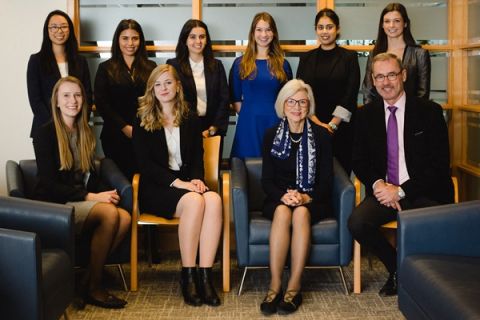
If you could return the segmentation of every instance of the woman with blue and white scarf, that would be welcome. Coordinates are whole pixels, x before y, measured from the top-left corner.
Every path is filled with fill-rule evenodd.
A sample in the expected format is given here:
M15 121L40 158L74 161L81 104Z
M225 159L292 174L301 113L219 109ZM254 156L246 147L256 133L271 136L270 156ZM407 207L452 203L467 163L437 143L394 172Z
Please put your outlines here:
M329 215L333 170L333 160L330 134L326 129L311 122L308 117L314 114L315 104L311 87L297 78L286 83L279 93L275 105L276 113L282 120L279 125L266 131L263 147L262 186L267 196L262 214L273 222L270 235L270 265L271 279L269 291L261 304L261 313L268 315L273 313L288 314L296 311L302 302L301 287L301 277L309 254L311 231L311 225ZM291 259L290 277L284 296L281 287L282 275L289 251Z

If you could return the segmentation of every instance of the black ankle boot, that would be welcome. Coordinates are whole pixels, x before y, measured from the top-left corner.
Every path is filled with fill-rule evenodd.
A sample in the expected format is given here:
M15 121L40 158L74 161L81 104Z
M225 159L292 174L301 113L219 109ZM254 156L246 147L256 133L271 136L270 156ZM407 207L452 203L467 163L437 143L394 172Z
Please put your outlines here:
M199 293L202 299L203 303L212 306L220 306L220 300L212 284L211 278L211 274L212 268L199 268Z
M194 306L198 306L202 305L202 300L198 293L197 289L198 285L198 280L196 267L182 267L180 283L184 300L186 304Z

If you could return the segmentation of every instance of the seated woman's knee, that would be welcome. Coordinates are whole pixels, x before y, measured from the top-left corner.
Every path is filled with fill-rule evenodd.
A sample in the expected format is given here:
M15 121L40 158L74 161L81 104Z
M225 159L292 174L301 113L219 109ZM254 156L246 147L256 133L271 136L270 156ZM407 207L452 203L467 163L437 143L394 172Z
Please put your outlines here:
M308 209L306 207L302 206L301 206L294 209L292 218L292 222L294 225L300 223L310 223L311 219L310 213Z
M278 205L276 209L274 215L274 220L290 225L291 225L292 219L292 211L288 206L284 205Z

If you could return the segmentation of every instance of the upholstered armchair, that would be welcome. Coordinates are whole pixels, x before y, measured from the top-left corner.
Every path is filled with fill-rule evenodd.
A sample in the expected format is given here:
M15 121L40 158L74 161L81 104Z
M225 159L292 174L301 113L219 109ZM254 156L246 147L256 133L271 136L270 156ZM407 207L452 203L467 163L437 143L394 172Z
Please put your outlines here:
M0 313L2 319L59 319L73 299L74 293L74 228L73 207L10 197L0 197Z
M480 200L403 211L398 214L397 246L398 252L398 300L399 308L407 319L480 319L480 306L479 302L480 290Z
M262 158L249 158L244 161L233 157L231 165L232 204L234 220L238 266L244 270L238 292L240 296L248 269L269 266L269 236L271 225L271 221L262 217L262 209L265 196L261 186ZM334 176L332 198L333 209L332 218L324 218L312 227L312 243L310 255L307 267L327 267L338 268L346 295L348 291L342 268L350 263L352 255L352 237L348 230L347 221L353 209L355 192L352 184L345 172L335 159L334 164Z
M9 160L6 164L6 170L7 190L9 195L13 197L32 199L34 189L37 179L37 167L36 160L32 159L16 161ZM95 160L96 171L100 174L102 181L108 185L111 189L116 189L121 198L119 206L131 213L132 207L132 187L130 182L118 168L116 164L110 159L105 158L100 160ZM126 292L128 289L124 272L121 263L129 262L130 248L130 237L127 235L123 241L107 260L107 264L117 268L123 281L123 286ZM87 264L89 253L89 247L87 242L77 242L76 251L76 265L82 267Z

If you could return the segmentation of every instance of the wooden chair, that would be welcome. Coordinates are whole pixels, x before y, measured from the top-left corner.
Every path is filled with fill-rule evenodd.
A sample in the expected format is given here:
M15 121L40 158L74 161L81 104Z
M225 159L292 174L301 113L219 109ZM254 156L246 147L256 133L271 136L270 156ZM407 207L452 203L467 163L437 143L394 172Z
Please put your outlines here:
M354 293L361 294L361 247L359 243L354 239ZM381 226L382 230L384 233L387 239L392 245L394 247L396 247L396 240L397 220L385 224ZM356 176L354 182L355 192L356 190L355 202L356 206L360 204L361 200L361 183ZM454 188L454 202L458 203L459 199L458 190L458 181L457 177L452 177L452 180Z
M140 212L138 200L138 194L140 178L140 174L134 174L132 185L133 189L133 198L131 244L131 291L138 291L138 225L179 225L180 218L166 219L152 214ZM229 173L222 173L222 186L221 193L223 205L223 248L222 267L223 289L224 292L230 292L230 206L229 185L230 177ZM203 139L205 175L205 182L210 190L220 191L219 186L219 172L220 150L221 136L216 136Z

